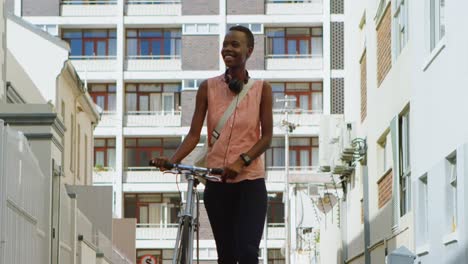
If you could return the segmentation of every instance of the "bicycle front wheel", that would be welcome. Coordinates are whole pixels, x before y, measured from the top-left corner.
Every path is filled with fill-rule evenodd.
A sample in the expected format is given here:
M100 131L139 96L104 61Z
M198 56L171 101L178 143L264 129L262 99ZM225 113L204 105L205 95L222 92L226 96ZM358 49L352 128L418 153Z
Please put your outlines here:
M192 224L189 218L185 218L181 226L179 231L180 233L180 240L178 244L176 247L178 252L175 264L190 264L192 263L191 258L192 253L191 246L191 240L190 242L192 229Z

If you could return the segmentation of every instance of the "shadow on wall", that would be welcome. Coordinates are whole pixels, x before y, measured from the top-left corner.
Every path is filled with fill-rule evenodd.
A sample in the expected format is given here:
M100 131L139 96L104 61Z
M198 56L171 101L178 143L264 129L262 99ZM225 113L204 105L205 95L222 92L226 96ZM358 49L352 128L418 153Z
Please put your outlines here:
M379 212L374 218L370 220L370 247L371 264L382 264L386 263L385 259L387 255L397 248L397 243L396 238L391 229L392 212L391 199L386 205L381 208ZM468 246L462 249L459 244L455 244L447 245L447 252L458 251L458 254L450 259L435 259L433 255L427 254L416 258L414 264L468 264ZM348 227L348 229L357 228L361 228L362 230L355 238L348 243L347 248L342 250L347 250L347 259L336 263L365 264L364 255L364 223L360 227L354 226ZM410 228L401 230L398 236L399 237L406 235L413 236L414 229ZM409 249L415 254L414 250L411 249L414 245L403 245ZM388 264L400 264L398 263L387 263ZM400 241L398 247L402 245Z

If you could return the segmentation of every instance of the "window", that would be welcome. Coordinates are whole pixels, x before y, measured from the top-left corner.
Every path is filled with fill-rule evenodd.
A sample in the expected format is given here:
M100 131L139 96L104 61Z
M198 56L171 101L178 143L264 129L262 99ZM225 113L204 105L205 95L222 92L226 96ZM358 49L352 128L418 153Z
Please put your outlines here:
M294 83L290 82L286 83L278 83L275 82L271 83L273 95L273 110L280 110L284 108L284 102L277 102L276 99L283 99L286 95L290 98L294 98L297 100L294 102L289 102L290 109L297 109L299 113L302 111L306 112L310 111L320 113L323 111L323 87L322 82L300 82Z
M154 157L160 156L171 157L181 142L181 138L126 138L125 141L125 167L148 167L148 161Z
M183 89L198 89L198 88L201 84L204 81L202 80L192 79L188 79L183 81Z
M114 84L89 84L88 91L90 95L95 103L97 105L102 109L105 111L116 111L116 85Z
M419 230L419 234L420 240L418 244L423 245L428 239L429 217L428 208L428 199L429 201L428 192L428 180L427 173L419 178L419 186L418 207L420 211L417 215L418 221L417 219L418 224L416 225Z
M410 188L411 184L410 174L411 176L410 161L410 119L409 110L400 116L399 133L399 149L400 171L399 181L400 187L400 215L402 216L406 214L410 209L411 199L410 200L411 194Z
M148 112L162 112L162 114L174 114L174 111L179 111L181 93L180 92L181 85L177 83L159 83L154 84L126 84L126 112L140 112L140 114L148 114Z
M253 23L254 24L245 23L242 23L238 24L227 24L226 31L230 31L229 30L231 27L239 25L242 26L249 28L253 34L263 34L263 24L259 24Z
M431 51L435 48L437 44L445 35L445 0L429 0L430 4L430 9L429 7L430 13L430 49Z
M115 168L116 153L115 150L115 139L109 138L95 138L94 141L94 166L97 168L101 167L104 168Z
M88 136L86 135L84 135L84 146L85 150L84 151L84 175L85 185L88 185L88 178L90 175L89 176L88 163L88 152L90 149L88 145Z
M71 49L70 54L71 57L75 56L80 57L86 56L87 57L101 57L116 56L116 29L89 29L85 30L79 29L69 29L63 31L63 39L69 43Z
M318 166L318 152L319 154L318 138L290 138L289 143L289 162L291 167L299 167L302 169L306 169L311 166ZM273 138L271 146L265 153L265 163L267 167L285 167L285 155L284 138Z
M447 185L446 197L447 201L446 206L447 213L445 214L447 218L446 224L447 228L447 233L451 233L456 231L458 222L457 215L457 157L455 152L453 154L446 158L446 187Z
M278 192L280 193L269 193L268 196L268 203L267 218L267 222L268 224L275 223L280 223L284 224L285 223L284 216L284 212L283 193Z
M136 218L139 227L166 227L171 224L176 224L178 220L177 216L179 210L179 206L181 202L179 193L156 193L154 194L125 194L124 199L125 206L124 207L125 213L124 211L125 218Z
M378 156L379 164L380 162L379 168L381 175L382 175L388 171L392 166L392 157L391 146L390 133L385 133L378 142Z
M180 58L181 50L181 29L129 29L126 31L127 51L127 56L135 58L141 57L155 59L169 59Z
M283 264L285 263L285 259L282 253L281 254L281 249L268 249L268 264Z
M408 6L405 0L396 0L395 8L393 18L393 33L394 55L394 59L399 55L405 46L408 40Z
M186 35L217 35L219 32L219 28L218 24L184 24L183 29L183 34Z
M266 30L267 42L267 56L271 58L301 58L318 57L322 56L323 50L323 33L321 27L316 27L312 28L270 28Z

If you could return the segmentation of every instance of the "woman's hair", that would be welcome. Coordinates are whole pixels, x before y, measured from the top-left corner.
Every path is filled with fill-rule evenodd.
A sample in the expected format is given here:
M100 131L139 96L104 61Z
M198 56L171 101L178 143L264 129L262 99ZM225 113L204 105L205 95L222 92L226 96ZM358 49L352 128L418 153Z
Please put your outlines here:
M247 37L247 41L248 47L254 48L254 37L250 29L246 27L239 25L228 28L230 29L228 30L231 31L238 31L243 32L246 36Z

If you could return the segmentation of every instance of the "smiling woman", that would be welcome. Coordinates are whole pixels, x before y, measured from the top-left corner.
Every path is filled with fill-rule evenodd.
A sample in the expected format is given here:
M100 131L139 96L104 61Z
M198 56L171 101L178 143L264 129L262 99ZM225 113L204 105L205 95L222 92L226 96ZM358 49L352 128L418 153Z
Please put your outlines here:
M202 127L206 116L208 130L206 163L209 168L223 168L222 182L207 182L204 194L204 202L216 242L219 263L258 263L259 244L261 239L266 215L267 203L267 195L264 178L265 174L262 154L269 148L271 142L273 117L272 112L272 90L269 83L258 80L251 80L245 65L254 50L254 38L251 31L247 28L242 26L235 26L230 28L224 39L221 54L227 69L225 73L202 82L197 92L195 109L189 133L170 159L163 157L154 158L153 163L162 169L165 162L178 163L188 155L195 147L199 141ZM224 115L231 104L232 114Z

